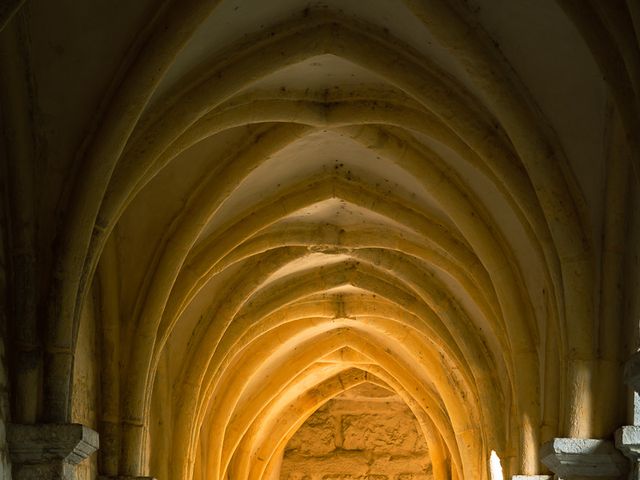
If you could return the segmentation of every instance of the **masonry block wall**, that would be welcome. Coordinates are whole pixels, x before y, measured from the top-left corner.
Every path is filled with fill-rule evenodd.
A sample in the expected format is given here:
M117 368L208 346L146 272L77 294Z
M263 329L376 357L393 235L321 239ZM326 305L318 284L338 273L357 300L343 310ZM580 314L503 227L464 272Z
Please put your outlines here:
M311 416L289 441L285 453L280 480L428 480L432 478L430 461L424 437L412 412L399 397L379 387L367 384L348 391L328 402Z

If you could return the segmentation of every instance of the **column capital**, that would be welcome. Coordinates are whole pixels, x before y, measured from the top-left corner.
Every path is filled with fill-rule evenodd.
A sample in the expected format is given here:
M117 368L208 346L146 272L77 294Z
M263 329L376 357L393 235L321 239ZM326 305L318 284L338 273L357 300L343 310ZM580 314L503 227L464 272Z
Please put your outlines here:
M611 441L600 439L555 438L541 446L540 451L541 462L561 478L586 477L619 477L628 471L628 461L615 447Z
M552 480L552 476L550 475L513 475L511 480Z
M638 461L640 458L640 426L633 425L631 426L624 426L617 430L615 434L615 444L618 449L622 451L624 455L633 460Z
M81 424L35 424L31 425L17 424L9 424L7 430L7 441L15 480L47 479L58 480L75 480L75 467L99 448L99 437L97 432Z
M633 425L631 426L624 426L617 430L615 434L615 443L617 448L630 460L632 471L630 478L640 478L640 426Z

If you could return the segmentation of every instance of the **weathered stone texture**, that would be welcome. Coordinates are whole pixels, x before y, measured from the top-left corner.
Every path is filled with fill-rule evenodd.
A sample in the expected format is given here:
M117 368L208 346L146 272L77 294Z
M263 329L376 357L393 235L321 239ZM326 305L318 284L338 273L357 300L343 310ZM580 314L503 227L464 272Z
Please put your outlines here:
M595 439L565 438L556 438L540 446L540 453L541 461L552 471L562 478L573 478L581 476L595 477L618 478L625 474L628 468L627 461L609 440Z
M99 437L97 432L83 425L77 424L38 424L32 425L10 424L7 437L10 450L14 480L80 480L77 467L97 450L99 446Z
M93 299L89 296L82 314L79 331L78 348L74 371L74 393L72 407L72 416L73 422L85 425L93 429L98 430L98 378L99 365L96 341L96 324ZM76 475L78 480L92 480L98 475L97 455L94 455L77 466Z
M0 480L11 480L11 471L8 448L6 440L6 427L9 417L8 384L5 350L5 346L1 332L0 335Z
M8 310L7 305L6 289L7 283L7 275L6 260L4 254L5 250L3 242L4 238L0 229L0 480L10 480L11 476L11 470L8 447L6 439L6 426L9 420L9 394L8 389L9 385L8 376L8 371L5 340L7 321L6 315ZM0 219L2 219L2 209L0 209Z
M431 480L431 467L425 441L415 418L407 406L396 396L378 387L364 385L345 393L328 402L311 416L288 443L281 471L281 480Z
M384 414L363 414L359 415L347 415L342 417L343 448L350 450L369 450L385 452L405 452L422 451L426 449L423 438L419 435L415 424L409 421L406 415L398 416L391 416Z
M315 456L328 454L336 449L336 443L339 424L339 419L326 410L322 410L317 412L308 419L289 442L287 449L295 451L301 454Z

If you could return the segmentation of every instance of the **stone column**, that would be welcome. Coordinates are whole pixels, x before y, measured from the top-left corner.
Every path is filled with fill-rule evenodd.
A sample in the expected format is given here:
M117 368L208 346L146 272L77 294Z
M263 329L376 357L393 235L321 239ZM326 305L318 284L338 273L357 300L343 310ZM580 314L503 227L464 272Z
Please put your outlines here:
M565 480L589 478L617 479L622 478L628 470L628 463L626 459L615 447L612 442L600 439L556 438L540 446L540 460L560 479Z
M631 387L635 391L640 393L640 352L636 352L628 359L625 365L623 376L625 383Z
M32 425L10 424L7 433L7 437L12 465L12 480L76 480L76 466L98 449L99 439L97 432L81 424L38 424Z

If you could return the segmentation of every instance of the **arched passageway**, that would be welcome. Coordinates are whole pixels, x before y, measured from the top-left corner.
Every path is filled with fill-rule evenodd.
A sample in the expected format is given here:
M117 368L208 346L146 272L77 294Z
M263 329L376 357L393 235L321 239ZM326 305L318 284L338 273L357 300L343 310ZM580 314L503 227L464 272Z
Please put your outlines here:
M113 2L94 0L80 5L17 1L0 13L3 70L0 101L3 117L7 209L2 210L10 311L19 322L6 321L12 423L20 425L82 423L99 432L101 445L97 459L79 466L80 477L256 480L281 478L287 444L314 413L364 385L389 391L415 420L434 480L492 479L490 457L498 458L505 476L545 474L539 446L558 437L605 439L626 422L630 395L622 383L622 365L636 349L637 218L640 58L637 2L534 2L414 0L345 1L257 0Z

